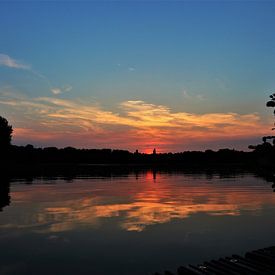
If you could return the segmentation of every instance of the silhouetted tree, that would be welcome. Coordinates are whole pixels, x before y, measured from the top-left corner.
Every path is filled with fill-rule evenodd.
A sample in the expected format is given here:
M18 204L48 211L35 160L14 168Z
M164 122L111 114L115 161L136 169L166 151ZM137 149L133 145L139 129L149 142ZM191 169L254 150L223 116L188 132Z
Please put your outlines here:
M275 106L275 93L274 93L271 95L270 96L271 101L270 99L266 104L267 107L271 107L274 108ZM273 141L273 145L275 145L275 136L265 136L267 137L263 137L263 140L265 144L267 140L271 140ZM274 111L274 117L275 115L275 109ZM272 130L275 130L275 128L272 128ZM275 123L274 124L275 126Z
M267 107L271 107L274 108L275 106L275 93L274 93L271 95L270 96L271 101L270 99L266 104ZM275 115L275 109L274 111L274 117ZM273 131L275 128L272 128ZM275 126L275 123L274 124Z
M12 135L13 130L11 125L9 125L8 121L3 117L0 116L0 148L5 148L9 147L11 143Z
M271 150L274 154L275 140L275 136L264 136L263 138L262 136L263 144L257 145L249 145L248 147L249 149L253 149L258 152L265 152L263 153L271 152ZM275 108L275 94L274 92L271 96L270 94L270 99L266 104L267 107L270 107ZM271 140L274 146L272 148L272 145L267 141ZM274 111L274 117L275 115L275 109ZM275 128L272 128L272 130L275 130ZM275 123L274 124L275 126Z

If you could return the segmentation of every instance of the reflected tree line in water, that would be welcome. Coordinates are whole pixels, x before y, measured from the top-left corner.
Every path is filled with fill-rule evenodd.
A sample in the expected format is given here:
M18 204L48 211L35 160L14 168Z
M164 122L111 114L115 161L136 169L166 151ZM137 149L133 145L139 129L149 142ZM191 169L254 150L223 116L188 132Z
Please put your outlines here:
M51 180L51 185L57 179L61 179L68 182L72 182L74 179L83 178L97 178L134 177L137 179L144 176L149 172L155 184L157 184L157 177L163 175L170 175L181 174L187 176L200 175L210 180L214 177L225 178L233 178L238 177L247 173L252 173L253 175L262 179L269 183L275 193L275 175L270 170L260 170L252 172L251 170L235 169L195 169L172 169L168 168L158 169L129 168L115 167L93 167L93 171L91 173L91 167L83 166L81 170L74 170L67 167L61 174L60 170L44 170L42 174L30 175L23 175L11 177L12 176L2 176L0 183L0 212L11 203L10 189L10 185L14 182L22 184L33 184L34 181L38 179L47 180Z
M4 210L3 209L4 207L9 205L11 201L10 192L10 180L11 179L3 177L5 178L1 178L0 191L0 212Z

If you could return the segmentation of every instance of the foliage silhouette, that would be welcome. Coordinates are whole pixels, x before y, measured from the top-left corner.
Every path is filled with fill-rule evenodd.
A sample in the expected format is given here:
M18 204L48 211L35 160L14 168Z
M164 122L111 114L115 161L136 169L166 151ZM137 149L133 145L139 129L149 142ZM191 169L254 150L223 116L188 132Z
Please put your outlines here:
M270 94L270 99L272 100L269 100L266 104L267 107L270 107L275 108L275 94L274 92L271 96ZM273 112L275 117L275 110ZM275 128L272 128L273 131ZM274 124L275 126L275 123Z
M266 103L267 107L275 107L275 94L274 92L271 96L270 94L270 98L271 100Z
M262 139L263 143L255 146L253 145L249 145L248 149L254 149L254 153L255 152L259 154L265 154L265 156L269 158L269 161L274 161L275 149L275 136L264 136ZM274 92L271 96L270 94L270 99L266 104L267 107L271 107L274 108L275 106L275 94ZM273 143L273 147L272 144L268 142L269 140ZM272 130L275 130L275 128L272 128ZM274 111L274 116L275 114L275 109ZM274 124L275 126L275 123Z
M12 137L12 133L13 131L12 127L5 118L0 116L0 148L3 149L3 148L5 149L10 146Z

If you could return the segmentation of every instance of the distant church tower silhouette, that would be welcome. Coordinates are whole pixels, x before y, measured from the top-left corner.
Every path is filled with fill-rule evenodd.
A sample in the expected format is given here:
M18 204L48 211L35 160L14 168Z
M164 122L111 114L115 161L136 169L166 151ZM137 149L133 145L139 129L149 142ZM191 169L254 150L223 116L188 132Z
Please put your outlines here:
M156 148L154 148L153 151L153 155L156 155Z

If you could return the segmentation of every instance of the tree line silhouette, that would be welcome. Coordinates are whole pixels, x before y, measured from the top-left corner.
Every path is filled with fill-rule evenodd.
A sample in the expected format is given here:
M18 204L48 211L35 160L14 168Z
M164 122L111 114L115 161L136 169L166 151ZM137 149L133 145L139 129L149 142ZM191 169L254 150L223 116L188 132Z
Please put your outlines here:
M11 144L13 128L4 117L0 117L0 160L1 164L10 167L19 164L31 164L35 165L40 164L99 164L156 165L188 166L217 165L271 165L275 163L275 136L267 136L262 138L263 143L255 146L250 145L251 152L238 151L233 149L221 149L217 151L210 150L202 151L188 151L176 153L156 153L155 148L151 154L139 153L137 149L134 153L124 150L100 149L78 149L71 147L61 148L61 149L54 147L36 148L32 145L18 146ZM272 94L269 101L266 103L267 107L275 107L275 94Z

